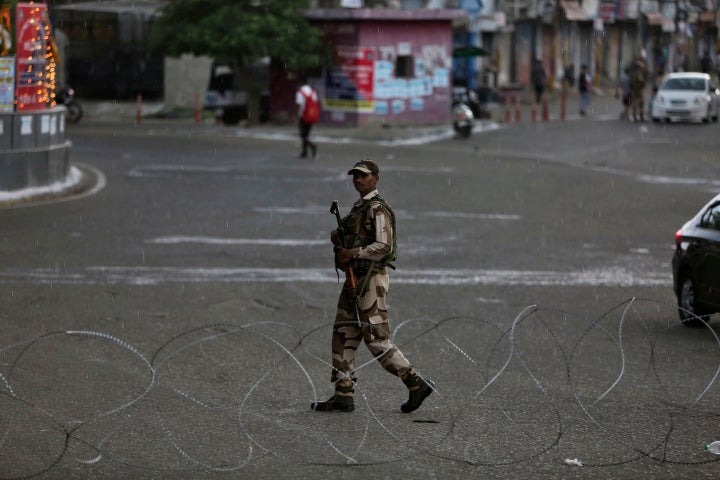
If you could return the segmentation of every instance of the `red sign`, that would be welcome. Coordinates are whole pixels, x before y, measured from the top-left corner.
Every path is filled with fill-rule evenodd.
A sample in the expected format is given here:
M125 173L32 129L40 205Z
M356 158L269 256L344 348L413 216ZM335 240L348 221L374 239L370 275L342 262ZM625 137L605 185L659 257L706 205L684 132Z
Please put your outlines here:
M49 90L46 77L46 73L48 44L49 38L46 30L49 26L47 18L47 6L43 4L18 3L16 11L16 76L16 92L17 110L35 110L47 108L49 99Z
M614 23L616 18L616 5L615 0L601 0L600 7L600 18L606 23Z
M322 106L329 109L358 111L374 111L374 72L375 52L374 48L366 48L339 46L334 50L339 66L329 69L326 79L326 97Z

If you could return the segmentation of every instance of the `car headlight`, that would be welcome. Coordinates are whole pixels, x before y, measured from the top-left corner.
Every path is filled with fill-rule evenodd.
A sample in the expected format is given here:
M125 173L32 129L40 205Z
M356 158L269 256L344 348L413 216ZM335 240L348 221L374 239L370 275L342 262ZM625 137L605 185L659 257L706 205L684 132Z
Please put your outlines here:
M704 95L700 95L702 96L696 96L693 101L694 104L696 105L700 105L705 104L709 102L709 100L708 96Z
M665 99L664 98L661 94L657 96L657 100L660 104L664 104L665 103Z

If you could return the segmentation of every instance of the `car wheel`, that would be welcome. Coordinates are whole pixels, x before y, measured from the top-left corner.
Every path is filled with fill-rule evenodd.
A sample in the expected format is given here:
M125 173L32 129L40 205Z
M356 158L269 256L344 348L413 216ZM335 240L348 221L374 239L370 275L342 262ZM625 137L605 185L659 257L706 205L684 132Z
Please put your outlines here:
M707 312L697 307L695 295L695 286L692 277L688 276L683 278L680 290L678 294L678 308L680 319L685 326L699 326L704 325L708 318Z
M659 123L660 122L660 118L656 117L652 117L652 121L655 123Z
M710 114L710 107L708 106L706 114L707 115L703 117L702 120L703 123L708 123L711 117Z

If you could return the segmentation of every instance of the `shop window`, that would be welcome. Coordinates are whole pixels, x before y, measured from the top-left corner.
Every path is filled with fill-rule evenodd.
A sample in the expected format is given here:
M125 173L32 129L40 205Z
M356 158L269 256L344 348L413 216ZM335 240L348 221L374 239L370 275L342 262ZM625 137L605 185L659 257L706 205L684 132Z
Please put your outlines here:
M410 78L414 77L414 58L410 55L398 55L396 59L395 72L396 78Z

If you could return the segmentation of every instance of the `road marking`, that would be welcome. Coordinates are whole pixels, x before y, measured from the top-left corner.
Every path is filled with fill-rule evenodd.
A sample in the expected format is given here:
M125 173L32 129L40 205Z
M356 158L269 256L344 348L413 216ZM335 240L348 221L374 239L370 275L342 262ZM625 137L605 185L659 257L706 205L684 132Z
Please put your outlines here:
M0 271L0 283L63 284L94 285L98 284L155 285L174 283L282 283L286 282L337 283L336 273L330 268L239 268L203 267L93 266L82 269L6 269ZM605 286L609 287L626 286L655 286L670 287L672 278L668 272L651 272L640 268L636 271L618 267L571 271L542 270L444 269L399 269L391 274L392 284L450 286Z
M165 236L145 240L145 243L152 244L186 244L191 243L195 244L218 245L251 245L274 246L292 247L301 246L330 246L330 240L285 239L275 239L261 238L257 239L241 238L229 238L201 236Z
M103 172L96 168L85 164L78 163L71 165L66 179L44 187L34 187L8 192L0 192L0 208L26 208L76 200L97 194L106 187L107 181ZM71 190L82 182L86 176L83 170L94 176L94 182L91 189L73 194Z
M426 216L442 218L453 218L483 220L498 220L502 221L509 220L521 220L523 216L516 214L487 213L463 212L453 211L430 211L421 213ZM297 208L299 207L257 207L253 208L254 212L263 214L306 215L316 215L322 212L323 214L329 209L325 206L321 206L315 205ZM410 215L414 216L409 212L402 210L396 210L396 212L405 212L405 216Z
M686 185L703 187L707 187L714 189L720 186L720 181L712 178L674 177L660 175L644 174L612 168L604 167L597 167L590 170L602 173L606 173L632 178L640 182L661 185Z
M268 214L295 215L299 214L310 215L316 215L319 213L329 213L329 206L325 205L322 206L318 205L313 205L299 208L297 207L254 207L253 211L257 213Z
M515 214L496 214L482 213L460 212L454 212L437 211L433 212L425 212L425 215L434 217L449 218L473 219L482 220L521 220L523 216Z

